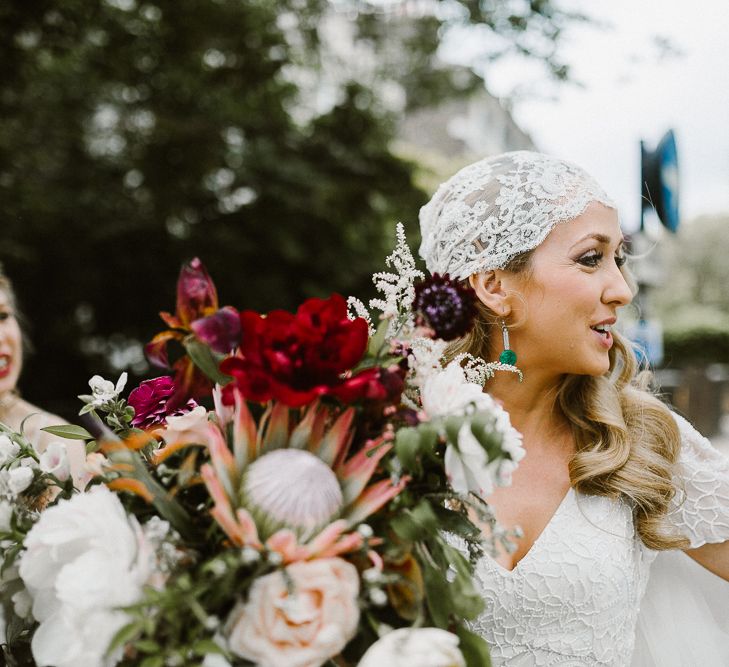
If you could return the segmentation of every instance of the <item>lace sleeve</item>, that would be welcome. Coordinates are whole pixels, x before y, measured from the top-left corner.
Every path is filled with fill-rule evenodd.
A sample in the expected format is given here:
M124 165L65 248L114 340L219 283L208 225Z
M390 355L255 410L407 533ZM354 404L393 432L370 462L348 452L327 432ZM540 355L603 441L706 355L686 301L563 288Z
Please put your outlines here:
M686 420L678 415L674 416L681 432L682 444L676 476L677 493L672 503L668 519L691 543L691 548L696 548L708 543L719 543L729 540L729 459L722 454Z

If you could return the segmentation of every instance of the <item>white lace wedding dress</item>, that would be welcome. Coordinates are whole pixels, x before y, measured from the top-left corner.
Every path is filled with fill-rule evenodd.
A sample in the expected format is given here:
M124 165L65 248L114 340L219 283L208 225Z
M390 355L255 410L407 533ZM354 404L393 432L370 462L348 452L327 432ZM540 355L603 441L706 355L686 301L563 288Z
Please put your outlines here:
M729 584L701 568L681 552L659 555L643 546L634 529L631 507L624 500L582 495L571 489L540 536L512 572L485 556L476 566L476 582L486 602L485 611L471 626L489 642L494 667L582 667L591 666L630 667L717 667L729 664ZM683 418L676 417L684 440L676 486L682 489L670 515L671 523L690 539L692 547L729 540L729 462ZM653 565L656 570L648 585Z

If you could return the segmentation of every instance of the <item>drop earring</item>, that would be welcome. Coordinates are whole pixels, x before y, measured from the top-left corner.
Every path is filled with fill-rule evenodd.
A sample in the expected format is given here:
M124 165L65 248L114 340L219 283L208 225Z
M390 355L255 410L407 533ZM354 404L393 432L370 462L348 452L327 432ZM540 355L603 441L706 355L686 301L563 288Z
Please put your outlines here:
M516 366L517 354L510 348L509 333L505 320L501 319L499 322L501 328L504 348L500 354L498 361L486 363L482 367L487 377L493 377L494 372L497 370L512 372L517 374L520 382L523 380L523 372Z
M502 332L503 344L504 349L499 356L499 362L506 365L515 366L517 358L516 354L510 347L509 334L507 326L503 318L500 322Z

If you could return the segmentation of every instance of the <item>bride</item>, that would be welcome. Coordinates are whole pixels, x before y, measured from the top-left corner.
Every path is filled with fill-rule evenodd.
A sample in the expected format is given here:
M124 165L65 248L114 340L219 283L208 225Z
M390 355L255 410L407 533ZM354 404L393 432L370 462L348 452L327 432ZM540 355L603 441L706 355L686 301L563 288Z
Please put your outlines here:
M502 526L522 528L514 551L480 559L476 568L477 583L486 601L486 610L473 626L489 642L495 666L682 666L729 664L729 475L729 463L686 420L672 412L646 389L629 342L615 328L620 309L631 302L634 290L625 266L624 240L615 205L589 175L571 163L533 152L514 152L470 164L442 185L420 214L423 242L420 250L429 270L470 282L480 302L476 328L449 351L451 357L464 352L517 367L524 374L497 373L484 388L503 403L523 438L527 454L514 475L512 486L499 488L487 498Z

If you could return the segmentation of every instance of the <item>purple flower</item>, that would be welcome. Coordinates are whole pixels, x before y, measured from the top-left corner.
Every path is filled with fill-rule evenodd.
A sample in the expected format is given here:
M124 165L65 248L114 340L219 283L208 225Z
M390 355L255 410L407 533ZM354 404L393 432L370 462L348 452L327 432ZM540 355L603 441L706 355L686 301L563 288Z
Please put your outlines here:
M448 341L464 336L472 328L476 312L476 299L475 292L469 287L464 286L458 282L450 279L448 274L441 276L435 272L431 277L419 283L415 287L416 296L413 305L413 309L417 315L419 324L424 324L434 330L435 337Z
M161 376L143 382L129 394L128 403L135 411L135 415L131 422L133 427L146 429L159 425L164 425L168 416L178 416L186 413L196 407L196 402L191 399L183 406L176 406L170 400L177 388L172 377L167 376Z

